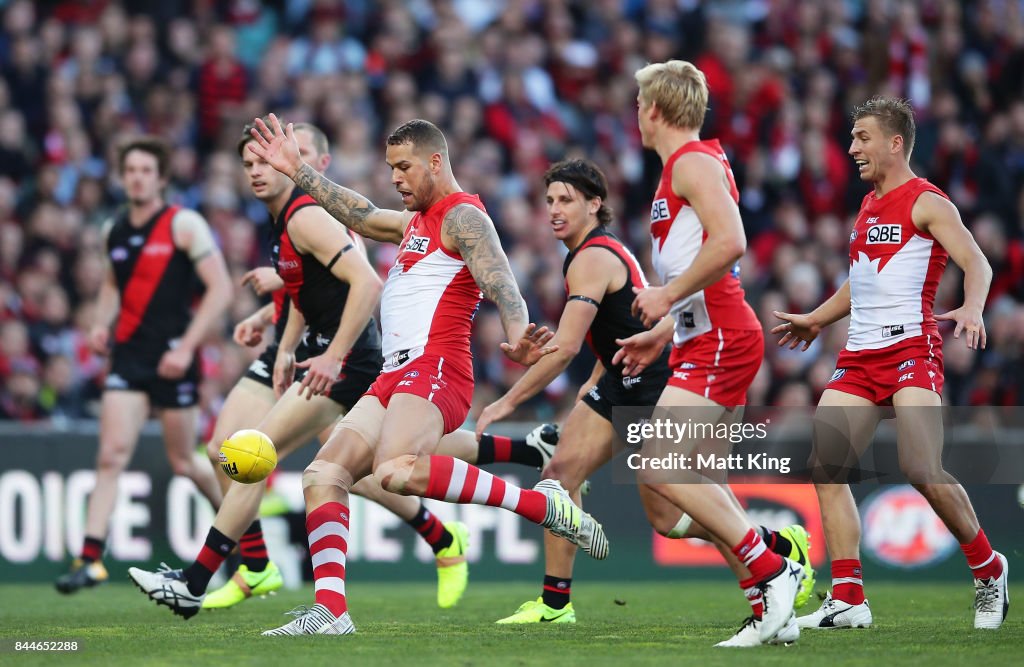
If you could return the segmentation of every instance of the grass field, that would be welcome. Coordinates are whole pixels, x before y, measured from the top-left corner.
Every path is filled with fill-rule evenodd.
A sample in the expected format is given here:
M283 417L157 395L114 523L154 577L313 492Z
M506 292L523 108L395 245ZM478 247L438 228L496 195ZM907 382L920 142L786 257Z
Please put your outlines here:
M686 663L705 665L883 665L1020 665L1024 639L1024 616L1012 614L999 632L974 632L970 584L874 584L869 591L877 625L869 630L804 632L798 645L727 650L711 648L715 642L730 636L746 612L738 589L724 582L682 583L578 583L573 593L579 621L576 625L494 626L493 621L537 593L537 586L525 583L472 585L459 607L445 612L434 607L431 584L353 583L350 587L351 609L359 634L345 637L261 638L259 632L289 620L281 612L312 600L311 589L285 592L267 599L250 601L231 611L201 614L186 622L148 601L129 584L113 584L64 599L48 585L0 585L0 665L58 664L81 665L335 665L546 665L553 666L617 664L621 666ZM14 640L78 639L82 648L76 653L13 653Z

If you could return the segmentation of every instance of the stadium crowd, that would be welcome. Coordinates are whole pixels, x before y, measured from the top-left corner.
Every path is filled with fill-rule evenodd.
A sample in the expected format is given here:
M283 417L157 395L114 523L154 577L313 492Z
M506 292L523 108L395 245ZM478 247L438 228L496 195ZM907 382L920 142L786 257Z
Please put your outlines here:
M649 267L649 205L660 171L659 159L639 145L633 72L647 62L686 58L705 71L712 94L703 136L720 138L736 171L749 247L740 269L747 294L767 331L775 322L771 311L809 312L846 278L848 234L865 188L848 156L850 109L876 92L908 97L917 109L918 135L913 168L950 194L995 270L986 315L988 350L976 355L961 344L945 346L947 404L1017 405L1024 395L1024 4L1013 0L823 0L593 0L367 0L213 1L9 0L0 9L0 419L25 421L92 417L106 361L89 353L86 338L105 268L99 229L122 200L113 159L120 141L147 131L174 143L168 200L201 210L213 228L237 283L251 267L268 264L266 209L248 193L234 146L246 121L270 111L321 126L332 140L330 178L369 195L379 206L401 207L383 160L383 137L402 121L421 116L443 127L462 189L480 194L496 224L534 319L555 324L563 306L562 247L549 232L541 176L551 162L571 155L594 158L609 176L615 230ZM846 332L840 323L803 355L771 345L748 401L754 405L812 406L831 375ZM252 292L239 286L225 334L203 349L202 405L208 419L255 354L230 342L230 326L259 306ZM512 385L519 371L498 351L503 332L495 310L484 307L474 328L477 410ZM551 419L569 406L594 361L583 358L519 414L522 419ZM962 278L952 266L939 289L936 313L960 305ZM372 259L383 275L394 258L394 247L369 244Z

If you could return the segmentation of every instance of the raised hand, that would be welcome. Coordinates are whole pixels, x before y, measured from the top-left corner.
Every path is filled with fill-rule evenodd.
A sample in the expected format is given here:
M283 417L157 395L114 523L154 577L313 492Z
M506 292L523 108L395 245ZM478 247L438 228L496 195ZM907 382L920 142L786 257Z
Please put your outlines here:
M292 179L303 164L298 145L294 135L293 123L289 123L283 128L275 114L271 113L269 117L270 123L269 127L261 118L255 119L255 127L250 131L255 141L246 144L247 148L257 157L270 164L273 168Z

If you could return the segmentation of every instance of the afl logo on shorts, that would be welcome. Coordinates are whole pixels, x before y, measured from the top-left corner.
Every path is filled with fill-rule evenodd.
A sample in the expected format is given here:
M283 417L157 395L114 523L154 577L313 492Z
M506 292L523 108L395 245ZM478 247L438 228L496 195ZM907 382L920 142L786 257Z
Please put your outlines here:
M899 364L897 368L897 372L900 372L915 365L915 359L909 359Z
M932 509L925 498L909 485L901 485L878 492L869 497L863 505L862 518L864 530L864 546L870 555L884 564L899 568L910 569L922 567L944 560L957 549L957 542Z
M840 369L836 369L830 378L830 382L834 382L839 380L844 377L847 369L844 368Z

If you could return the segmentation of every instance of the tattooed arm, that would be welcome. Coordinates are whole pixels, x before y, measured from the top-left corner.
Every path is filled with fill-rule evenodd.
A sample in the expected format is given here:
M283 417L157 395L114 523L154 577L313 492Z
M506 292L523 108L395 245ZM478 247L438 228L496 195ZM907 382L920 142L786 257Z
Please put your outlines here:
M508 341L517 341L523 336L528 324L527 306L520 292L491 220L484 212L472 205L463 204L454 207L447 213L442 226L442 243L447 247L460 253L474 279L486 298L497 306Z
M318 172L308 163L304 162L292 178L298 186L312 197L329 213L336 219L360 235L374 240L401 244L407 224L411 218L411 214L392 210L377 208L370 200L356 192L333 182Z
M283 129L275 114L270 114L270 125L265 124L260 118L256 120L252 135L255 140L245 145L247 150L290 178L336 219L360 235L380 241L401 243L407 224L412 217L411 213L377 208L370 200L356 192L332 182L302 160L291 122Z

